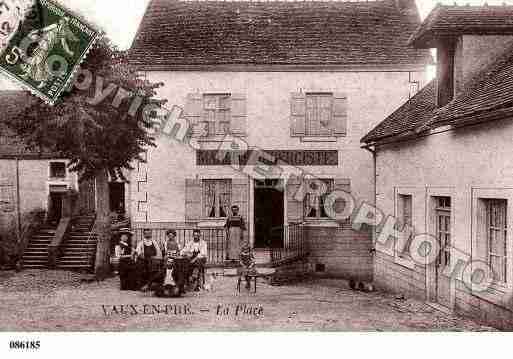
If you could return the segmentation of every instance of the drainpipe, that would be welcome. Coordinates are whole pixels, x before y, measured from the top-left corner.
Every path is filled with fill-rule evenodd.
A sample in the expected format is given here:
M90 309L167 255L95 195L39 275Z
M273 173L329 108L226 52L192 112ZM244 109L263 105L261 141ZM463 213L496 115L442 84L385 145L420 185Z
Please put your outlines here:
M374 208L376 208L377 202L377 176L378 178L377 171L377 152L376 148L369 145L365 145L360 147L370 152L372 154L373 158L373 167L374 177L373 204ZM373 244L377 236L377 226L373 226L372 236ZM371 248L371 253L374 254L375 250L374 245L372 249ZM376 212L375 214L375 218L376 216Z
M16 206L17 224L18 236L18 240L20 240L21 232L21 213L20 192L20 188L19 167L19 158L16 157L15 161L16 163L16 201L17 205Z

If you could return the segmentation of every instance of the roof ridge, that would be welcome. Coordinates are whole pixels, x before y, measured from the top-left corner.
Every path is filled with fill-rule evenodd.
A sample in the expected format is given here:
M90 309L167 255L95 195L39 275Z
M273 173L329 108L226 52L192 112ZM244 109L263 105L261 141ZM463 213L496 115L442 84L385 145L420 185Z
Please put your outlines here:
M426 102L424 96L428 95L428 91L434 91L436 82L436 78L430 81L412 97L404 103L394 111L387 117L379 123L371 130L360 140L363 143L367 143L382 139L387 137L396 136L412 130L412 129L405 128L401 131L398 131L394 133L383 136L380 136L374 133L380 128L387 124L393 116L401 112L416 108L423 104L428 106L428 102Z

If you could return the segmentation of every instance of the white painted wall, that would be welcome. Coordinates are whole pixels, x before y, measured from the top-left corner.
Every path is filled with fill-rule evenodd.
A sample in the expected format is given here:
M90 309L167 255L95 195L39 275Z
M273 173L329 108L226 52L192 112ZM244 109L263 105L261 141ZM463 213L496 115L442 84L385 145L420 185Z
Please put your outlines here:
M513 135L513 123L508 119L437 134L413 141L407 142L379 150L377 157L377 207L387 215L395 215L394 200L394 192L410 193L414 196L413 213L413 225L418 233L430 232L426 214L426 196L447 195L452 196L452 230L453 244L456 248L469 254L471 253L472 226L476 226L472 209L472 189L475 195L483 189L495 189L499 198L511 198L513 186L513 158L511 154L511 139ZM510 232L508 247L512 248L513 240ZM513 217L510 212L510 222Z
M166 85L158 91L159 96L168 100L168 109L175 105L184 106L187 93L221 92L242 93L247 94L248 132L247 140L250 146L256 146L266 149L308 149L339 150L339 166L335 168L329 167L310 167L306 170L316 175L351 179L353 193L359 198L372 201L374 187L372 155L360 147L360 139L372 128L406 101L410 93L409 72L149 72L146 77L153 82L162 82ZM206 178L235 177L233 170L225 167L195 167L195 152L172 140L166 138L158 140L158 147L150 149L148 156L149 163L143 167L149 181L137 184L136 175L132 172L131 191L132 218L137 222L137 191L142 189L148 193L148 222L184 222L185 178ZM329 91L346 93L348 98L348 135L332 143L306 143L290 136L290 93L301 91ZM422 79L423 74L414 74L416 78Z

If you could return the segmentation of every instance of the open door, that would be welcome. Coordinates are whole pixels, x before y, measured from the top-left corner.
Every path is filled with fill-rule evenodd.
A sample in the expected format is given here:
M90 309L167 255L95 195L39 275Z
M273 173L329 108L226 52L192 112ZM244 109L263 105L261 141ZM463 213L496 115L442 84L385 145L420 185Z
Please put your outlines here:
M265 180L255 180L254 206L255 240L254 244L255 248L279 248L283 247L284 225L284 195L283 191L278 189L279 179L267 179Z

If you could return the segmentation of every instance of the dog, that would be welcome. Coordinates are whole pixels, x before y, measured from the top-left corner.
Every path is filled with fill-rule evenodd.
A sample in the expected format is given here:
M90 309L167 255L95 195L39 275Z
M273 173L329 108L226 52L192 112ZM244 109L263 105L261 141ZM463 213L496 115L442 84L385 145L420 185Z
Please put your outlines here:
M211 273L208 277L208 279L207 279L204 287L205 291L208 291L213 292L215 287L215 283L217 279L217 273Z

